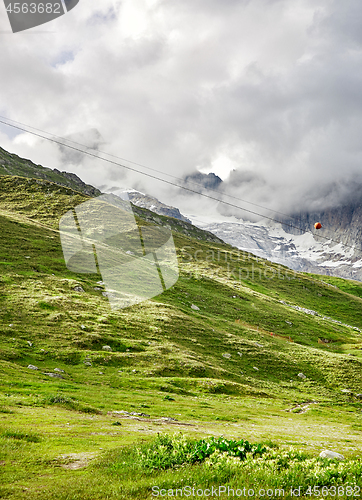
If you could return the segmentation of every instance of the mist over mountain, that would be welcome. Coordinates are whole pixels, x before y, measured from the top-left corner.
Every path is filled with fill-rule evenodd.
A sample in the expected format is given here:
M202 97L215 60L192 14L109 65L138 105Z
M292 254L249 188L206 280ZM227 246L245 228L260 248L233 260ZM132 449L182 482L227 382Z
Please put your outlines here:
M167 205L161 202L156 198L143 193L141 193L135 190L127 190L123 192L116 192L117 195L122 197L126 196L132 204L138 207L145 208L157 214L175 218L185 222L192 223L189 219L181 214L178 208Z
M274 214L274 220L259 218L256 222L236 217L243 212L223 207L225 217L224 222L201 221L193 220L196 225L210 231L226 242L235 246L244 251L250 252L261 257L287 266L294 270L336 276L358 280L362 281L362 198L351 197L351 202L316 211L302 211L292 214L288 217L281 214ZM319 231L314 228L315 222L319 222L323 225ZM356 185L355 195L360 188Z
M290 211L290 216L247 204L242 200L230 200L235 204L250 208L255 214L220 203L205 217L209 200L192 193L187 199L193 200L192 213L164 203L157 198L133 189L129 189L125 191L129 199L136 207L148 209L159 215L171 217L209 231L222 240L242 250L287 266L297 271L311 272L362 280L362 183L356 182L331 183L327 189L325 185L309 195L314 199L309 201L310 210ZM0 175L15 175L49 180L63 186L69 187L89 196L98 196L102 192L95 187L86 184L75 174L37 165L30 160L23 159L0 148ZM206 195L208 189L218 189L222 198L230 185L240 186L244 185L249 186L263 185L263 181L251 173L234 171L225 183L215 174L194 173L186 178L188 185L201 189ZM121 189L108 189L103 185L104 190L122 196ZM317 231L313 228L316 221L322 222L322 229ZM316 198L319 189L320 198Z

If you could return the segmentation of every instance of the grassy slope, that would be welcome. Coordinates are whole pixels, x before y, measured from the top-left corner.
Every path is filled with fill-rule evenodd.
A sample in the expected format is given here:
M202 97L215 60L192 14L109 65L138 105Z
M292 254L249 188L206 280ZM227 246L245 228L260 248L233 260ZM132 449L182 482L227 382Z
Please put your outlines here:
M43 179L80 191L93 196L96 196L100 194L99 190L90 185L84 184L79 178L77 183L74 177L72 178L59 171L55 171L49 168L34 164L31 160L22 158L15 154L10 153L0 147L0 176L18 176Z
M65 268L56 223L63 212L87 199L79 193L45 182L2 176L0 187L0 224L1 236L0 259L0 426L2 487L0 496L18 498L79 498L71 495L77 481L88 481L87 469L73 471L62 468L62 455L72 453L92 453L96 455L148 437L160 430L188 432L192 435L222 434L232 437L292 442L316 453L323 447L331 447L351 456L361 445L361 404L356 394L362 392L361 357L361 309L362 283L296 273L281 266L241 253L189 225L141 210L142 224L155 220L173 227L182 276L173 288L152 300L122 311L111 311L99 288L100 275L73 274ZM126 418L111 411L145 412L150 418ZM48 377L56 367L64 370L63 380ZM291 308L287 304L315 310L319 317ZM311 403L307 412L300 412L302 403ZM102 345L111 345L113 352L107 353L102 350ZM5 433L20 432L17 440ZM28 364L37 365L38 371L27 369ZM297 376L300 371L308 377L304 381ZM170 417L178 421L161 421L161 417ZM40 438L32 443L30 432ZM85 293L73 290L80 284ZM191 310L192 303L200 307L199 311ZM117 480L112 487L119 493ZM123 426L111 426L118 420ZM93 489L88 498L96 498Z

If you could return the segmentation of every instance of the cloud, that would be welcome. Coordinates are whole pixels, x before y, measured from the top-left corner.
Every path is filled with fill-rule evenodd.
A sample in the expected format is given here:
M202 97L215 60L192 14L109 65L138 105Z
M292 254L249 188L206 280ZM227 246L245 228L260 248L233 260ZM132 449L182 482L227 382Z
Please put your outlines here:
M275 210L293 211L325 203L338 203L351 197L353 182L360 179L361 151L359 131L362 125L362 37L359 23L362 13L362 4L357 0L336 1L313 0L230 0L223 2L212 0L105 0L101 3L91 0L80 3L67 14L31 34L31 30L16 35L0 33L2 79L1 114L59 136L78 137L86 131L97 131L96 148L158 170L169 180L181 178L198 170L209 173L217 164L219 176L225 164L224 178L231 172L223 187L225 192ZM1 127L0 138L3 147L51 167L73 171L93 185L135 187L187 212L191 202L187 195L179 196L179 190L156 180L94 159L85 159L24 134L14 135ZM207 210L207 202L193 199L192 210ZM0 19L0 32L10 30L4 11ZM125 164L157 176L161 175L121 160Z

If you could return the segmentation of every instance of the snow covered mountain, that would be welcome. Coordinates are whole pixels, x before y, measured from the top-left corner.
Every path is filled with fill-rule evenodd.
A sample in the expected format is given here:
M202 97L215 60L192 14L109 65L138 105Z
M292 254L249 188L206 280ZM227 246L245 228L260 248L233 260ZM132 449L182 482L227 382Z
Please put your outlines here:
M113 193L122 198L128 199L132 204L137 206L141 208L145 208L152 211L157 214L175 218L181 220L185 222L191 223L191 221L180 213L179 209L165 204L161 202L156 198L133 189L127 189L123 190L114 190Z
M314 213L303 212L281 222L271 221L266 219L255 223L232 217L220 216L219 221L198 215L190 215L186 217L180 213L179 209L166 205L155 198L135 190L130 189L118 194L127 196L130 201L137 206L148 209L158 214L170 216L186 222L191 222L197 227L209 231L222 240L242 250L266 259L286 266L294 270L322 274L338 276L362 281L362 206L356 202ZM314 228L314 221L320 221L323 228L317 232Z
M301 226L300 234L293 234L285 231L288 227L276 222L264 221L253 223L240 220L240 222L215 222L195 216L190 216L194 225L211 232L224 241L242 250L277 263L287 266L293 270L344 277L362 281L362 263L361 240L357 240L346 234L341 238L336 228L326 227L318 233L314 230ZM345 233L351 233L352 229L345 228ZM298 225L298 221L293 220L293 226Z

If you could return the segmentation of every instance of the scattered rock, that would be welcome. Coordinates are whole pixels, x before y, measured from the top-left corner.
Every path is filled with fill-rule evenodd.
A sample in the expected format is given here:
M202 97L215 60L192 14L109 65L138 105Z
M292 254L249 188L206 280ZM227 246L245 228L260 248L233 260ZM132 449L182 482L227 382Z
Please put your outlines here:
M237 352L237 353L241 358L242 354L241 352Z
M344 393L348 394L351 393L351 390L346 389L342 389L341 392Z
M98 282L96 283L100 285L104 285L106 284L102 281L98 281L100 282Z
M255 342L255 346L259 347L263 347L263 345L257 342Z
M9 324L9 327L12 327L10 328L14 327L14 324Z
M34 344L30 341L27 341L27 343L31 348L33 345Z
M307 378L301 371L299 374L298 372L298 377L302 379L306 379Z
M192 303L191 308L194 310L199 310L201 309L197 306L193 304Z
M222 356L227 359L230 359L231 358L231 354L227 353L223 353Z
M284 321L291 326L293 325L293 323L287 320Z
M106 297L108 296L107 292L102 292L102 295Z
M82 292L83 294L84 290L81 286L75 286L74 289L74 291L81 292Z
M85 330L86 328L86 326L82 324L81 327L82 330Z
M28 367L28 369L37 370L38 370L38 367L34 366L36 365L29 364Z
M139 417L150 418L150 415L143 413L136 412L118 411L112 411L111 414L118 414L126 416L135 416Z
M100 375L103 375L105 373L103 372L99 372Z
M259 368L258 368L254 366L253 369L257 371L259 371Z
M341 460L345 460L345 457L339 453L328 450L323 450L320 454L319 456L322 458L336 459Z
M356 397L360 399L362 399L362 394L356 394Z
M94 290L97 291L102 291L103 289L99 287L94 287Z
M84 364L86 366L92 366L92 363L88 362L90 361L85 361Z
M57 368L55 368L54 371L56 372L65 373L64 370Z
M137 371L138 370L134 369L133 368L132 373L137 373Z
M106 345L102 347L102 350L110 352L112 351L112 348L110 346Z
M55 373L51 372L49 373L44 372L43 374L53 378L57 378L61 379L65 378L59 373Z

